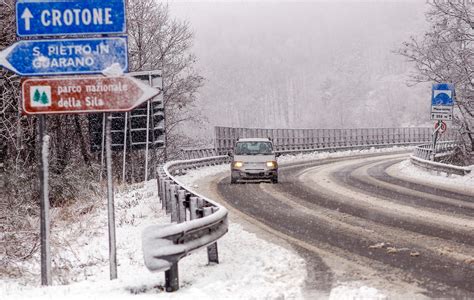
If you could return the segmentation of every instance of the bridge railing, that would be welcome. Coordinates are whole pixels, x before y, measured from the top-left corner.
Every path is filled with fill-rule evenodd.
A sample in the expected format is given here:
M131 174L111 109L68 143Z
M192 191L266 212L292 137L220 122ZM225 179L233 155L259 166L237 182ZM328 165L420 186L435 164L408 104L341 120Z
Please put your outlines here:
M424 127L396 128L364 128L342 129L270 129L248 128L215 127L215 147L217 154L223 155L233 149L238 138L255 137L270 138L273 140L275 151L283 153L288 152L303 152L307 150L331 148L348 148L372 146L374 147L394 145L405 145L427 143L431 140L432 128ZM442 140L448 140L453 138L455 132L449 130L442 135Z
M178 263L181 258L207 245L208 259L209 263L219 263L218 250L216 241L226 233L228 229L227 209L212 200L193 191L177 179L176 175L182 174L188 170L227 162L229 158L225 156L179 161L173 161L159 167L158 176L158 192L162 203L162 207L171 217L171 224L150 226L144 229L142 239L145 264L149 270L154 272L165 271L165 286L167 292L179 290Z

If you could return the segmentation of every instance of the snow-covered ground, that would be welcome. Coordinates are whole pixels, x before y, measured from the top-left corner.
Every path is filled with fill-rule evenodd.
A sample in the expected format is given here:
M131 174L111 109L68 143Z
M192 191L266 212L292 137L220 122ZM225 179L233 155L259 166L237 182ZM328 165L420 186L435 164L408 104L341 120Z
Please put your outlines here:
M291 251L267 242L246 231L238 224L230 224L229 232L218 242L221 263L217 265L207 265L207 253L204 249L181 260L179 266L181 289L175 293L167 293L163 291L164 281L164 273L151 273L144 267L141 246L141 231L148 225L160 223L170 223L169 217L163 214L157 197L156 182L152 180L144 184L130 187L116 195L117 244L118 252L118 280L109 281L107 223L105 208L72 224L56 224L53 235L56 239L67 243L67 248L53 247L53 258L57 266L53 272L54 287L39 287L39 256L24 263L30 273L17 280L0 280L0 299L157 299L164 299L302 299L302 287L306 274L304 260ZM209 174L209 170L203 169L196 178ZM62 251L59 255L55 250Z
M52 211L53 219L52 235L55 241L52 248L54 267L53 273L54 287L39 287L39 254L19 266L28 271L18 279L0 279L0 299L102 299L107 298L122 299L200 299L303 299L303 287L306 273L304 260L295 252L260 239L255 234L247 232L239 224L231 223L229 231L218 243L221 262L219 265L207 265L206 251L202 250L183 259L179 265L181 289L175 293L167 293L163 291L164 281L164 273L150 273L143 264L141 245L141 232L147 225L170 222L169 218L161 211L156 189L156 182L153 180L146 183L122 188L116 195L116 210L118 261L118 280L109 281L107 225L105 200L99 200L98 208L84 215L76 216L72 224L61 216L71 212ZM397 170L405 176L436 182L450 183L455 186L473 185L474 176L439 176L421 170L406 161L396 165ZM385 299L384 294L376 289L356 282L338 284L329 295L329 299ZM389 149L358 150L330 153L318 153L284 156L279 159L281 164L333 157L399 150L407 150L403 146ZM194 170L179 179L192 188L198 180L228 170L227 164Z
M468 192L474 193L474 165L469 167L472 171L468 174L463 176L453 174L449 175L443 172L431 171L423 169L414 165L408 160L407 160L400 163L393 167L393 170L397 170L400 175L422 182L434 184L439 184L445 187L450 187Z

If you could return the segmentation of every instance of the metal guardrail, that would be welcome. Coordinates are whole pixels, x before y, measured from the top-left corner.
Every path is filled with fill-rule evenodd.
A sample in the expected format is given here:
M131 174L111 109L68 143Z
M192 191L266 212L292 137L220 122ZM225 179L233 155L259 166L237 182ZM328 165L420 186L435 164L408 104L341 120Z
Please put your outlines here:
M463 167L446 164L432 161L419 158L413 155L410 157L412 163L425 169L441 172L444 172L448 174L454 174L463 176L470 173L471 169L467 167Z
M355 147L359 146L364 147L370 146L377 147L382 147L382 145L405 145L427 143L431 141L432 128L424 127L396 128L364 128L342 129L271 129L249 128L215 127L215 148L218 154L223 155L233 149L238 138L255 137L270 138L273 140L275 151L279 152L300 151L310 151L329 148L331 149L345 147ZM448 129L441 137L442 140L453 140L456 130Z
M181 149L180 154L181 159L186 160L202 158L206 157L217 156L217 152L214 147L204 147L202 148L185 148Z
M444 142L437 142L435 151L434 152L432 144L426 144L420 145L416 147L413 154L410 159L413 164L428 170L432 170L442 172L449 174L454 174L463 176L471 172L471 168L458 166L437 162L436 160L451 153L455 149L456 143L452 141L446 141Z
M418 158L426 160L429 160L433 158L433 153L440 155L444 155L453 151L456 145L457 144L453 141L443 141L445 142L440 142L436 143L436 150L437 151L433 152L433 148L432 144L426 144L420 145L415 148L414 153L413 155Z
M223 156L190 160L170 162L159 168L158 177L158 191L162 204L162 208L171 215L171 224L150 226L144 229L142 236L144 259L146 267L153 272L165 271L165 287L167 292L179 290L178 261L189 254L207 245L208 259L209 263L219 263L218 250L216 241L228 231L228 213L227 209L210 199L196 193L188 188L174 176L183 174L186 170L224 163L229 161L229 157Z

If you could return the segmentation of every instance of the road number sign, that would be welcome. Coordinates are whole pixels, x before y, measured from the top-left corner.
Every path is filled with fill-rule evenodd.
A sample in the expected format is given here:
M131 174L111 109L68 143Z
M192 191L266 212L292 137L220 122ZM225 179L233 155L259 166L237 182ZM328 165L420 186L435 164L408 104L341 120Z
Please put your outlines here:
M73 35L82 34L80 35L126 33L126 23L125 4L124 0L109 0L105 1L91 0L19 0L16 5L17 35L22 37L31 36Z
M117 63L124 72L128 69L128 60L127 39L124 37L114 37L112 38L76 39L36 40L28 40L20 41L0 52L0 64L16 73L25 76L51 75L72 74L96 74Z
M159 90L151 87L134 78L125 76L117 77L109 77L89 76L87 77L64 77L44 78L39 79L32 78L22 81L23 112L26 114L53 114L76 113L107 112L113 112L128 111L159 94Z

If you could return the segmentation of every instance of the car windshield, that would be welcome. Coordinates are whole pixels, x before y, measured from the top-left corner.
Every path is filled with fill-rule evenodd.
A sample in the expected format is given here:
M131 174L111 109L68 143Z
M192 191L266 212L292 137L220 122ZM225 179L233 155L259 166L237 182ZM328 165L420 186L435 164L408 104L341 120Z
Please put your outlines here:
M259 142L255 141L257 142L238 142L236 145L235 150L235 154L238 155L257 155L261 154L265 155L268 154L272 154L272 146L270 142Z

